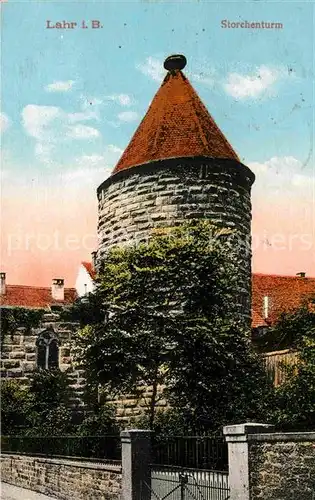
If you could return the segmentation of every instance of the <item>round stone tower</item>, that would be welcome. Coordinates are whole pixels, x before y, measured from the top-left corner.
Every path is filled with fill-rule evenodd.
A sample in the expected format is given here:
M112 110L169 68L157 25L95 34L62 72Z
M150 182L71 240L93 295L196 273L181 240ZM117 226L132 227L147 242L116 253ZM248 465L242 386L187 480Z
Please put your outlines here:
M250 193L254 175L241 161L201 101L199 97L182 71L186 63L185 56L175 55L167 58L164 64L167 73L147 112L109 178L104 181L97 190L99 211L98 233L99 239L98 260L100 260L111 246L149 238L153 229L179 225L190 219L202 218L208 219L218 226L234 229L239 244L236 249L239 267L239 287L236 293L235 300L239 305L242 317L249 323L251 314L251 257L250 242L251 220L251 204Z

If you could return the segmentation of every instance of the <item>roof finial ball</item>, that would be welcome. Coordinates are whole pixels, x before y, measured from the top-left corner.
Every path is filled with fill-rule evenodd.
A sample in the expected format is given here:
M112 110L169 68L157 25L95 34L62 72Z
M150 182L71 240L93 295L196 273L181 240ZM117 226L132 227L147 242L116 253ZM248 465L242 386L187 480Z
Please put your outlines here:
M186 65L187 61L185 56L180 54L174 54L176 55L171 55L165 59L164 64L164 68L169 71L182 70Z

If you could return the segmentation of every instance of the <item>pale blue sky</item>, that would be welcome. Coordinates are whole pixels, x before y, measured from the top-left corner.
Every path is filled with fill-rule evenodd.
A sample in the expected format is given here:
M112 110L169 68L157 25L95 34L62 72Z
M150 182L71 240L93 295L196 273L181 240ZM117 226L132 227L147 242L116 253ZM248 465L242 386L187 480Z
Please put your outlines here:
M309 156L313 98L312 80L313 74L312 14L313 4L305 2L295 2L169 3L136 2L114 3L43 2L23 4L9 2L3 8L3 17L2 94L2 110L9 118L12 125L4 136L3 145L19 161L23 159L34 160L34 138L21 123L21 111L28 105L55 106L69 113L80 112L87 100L103 100L102 104L88 107L98 111L98 119L89 119L83 123L97 129L101 135L87 140L60 141L54 148L56 161L66 164L79 154L101 153L104 145L109 144L124 148L160 84L138 68L161 63L169 53L184 52L188 61L185 73L194 75L192 83L219 124L244 161L264 161L273 156L294 156L303 162ZM267 67L266 87L256 94L239 98L224 87L232 73L257 79L257 69ZM98 30L61 30L45 28L47 19L77 21L99 19L104 27ZM222 29L220 22L224 20L272 21L283 23L283 30ZM73 87L67 92L47 92L46 86L57 81L73 81ZM126 93L134 101L129 107L103 97ZM130 122L122 121L116 118L123 111L134 111L125 116Z

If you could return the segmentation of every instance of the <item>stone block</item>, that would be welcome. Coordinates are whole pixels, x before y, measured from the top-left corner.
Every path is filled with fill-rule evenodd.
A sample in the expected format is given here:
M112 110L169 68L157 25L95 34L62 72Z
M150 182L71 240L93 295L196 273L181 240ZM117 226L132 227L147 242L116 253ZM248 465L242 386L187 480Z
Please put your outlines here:
M6 343L3 343L1 350L2 354L4 353L8 353L12 351L12 346L10 341L10 337L6 335L5 340Z
M25 359L25 352L21 350L17 351L14 351L10 353L10 359Z
M144 216L140 216L134 217L134 221L136 224L143 223L147 222L148 218L147 215L142 215Z
M22 362L22 368L24 372L29 373L27 372L32 372L36 367L36 363L34 362Z
M168 218L166 217L168 216L164 213L160 212L160 213L151 214L152 221L153 220L160 220Z
M25 338L25 342L28 344L36 344L36 342L38 335L45 327L44 326L42 327L37 329L33 329L32 332L33 334L31 335L26 335ZM35 336L34 334L35 332L36 334Z
M36 352L36 345L35 343L33 344L25 344L24 346L26 354L27 353L32 353Z
M145 214L146 214L146 209L142 208L132 211L132 215L133 217L142 216Z
M15 334L11 336L11 343L16 346L19 346L23 341L23 339L24 335L22 334Z
M147 209L155 206L155 204L156 204L154 199L152 200L150 200L144 201L140 203L140 207L143 208Z
M18 378L23 376L23 373L21 369L19 368L15 369L11 369L7 371L7 377L10 378Z
M20 367L21 362L18 360L5 360L2 362L2 366L7 369L17 368L21 368Z

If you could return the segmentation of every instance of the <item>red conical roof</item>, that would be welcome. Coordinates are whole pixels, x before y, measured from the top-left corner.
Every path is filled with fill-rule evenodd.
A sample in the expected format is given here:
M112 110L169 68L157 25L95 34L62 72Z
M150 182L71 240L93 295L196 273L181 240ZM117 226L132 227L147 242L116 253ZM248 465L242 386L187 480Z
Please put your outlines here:
M130 168L134 166L152 161L178 157L206 156L216 158L225 158L240 161L234 150L218 127L186 77L179 69L172 69L167 74L160 88L156 94L147 112L116 166L113 173Z

